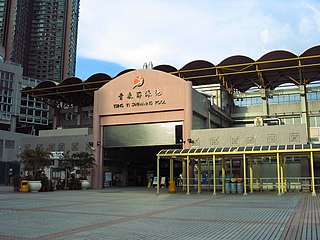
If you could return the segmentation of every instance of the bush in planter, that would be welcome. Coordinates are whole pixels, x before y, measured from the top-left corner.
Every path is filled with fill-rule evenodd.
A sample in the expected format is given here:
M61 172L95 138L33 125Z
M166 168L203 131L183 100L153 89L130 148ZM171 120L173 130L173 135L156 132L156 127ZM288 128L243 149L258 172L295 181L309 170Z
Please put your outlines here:
M51 154L49 150L41 147L36 147L36 149L26 149L22 152L19 155L20 158L22 163L23 163L23 167L25 171L28 171L28 177L32 180L41 180L41 177L45 167L46 167L50 166L51 162Z
M13 183L14 191L19 191L20 189L21 180L22 180L19 175L15 175L13 178Z
M59 164L59 168L65 170L66 174L65 179L63 180L59 179L57 185L58 185L57 188L59 190L65 189L64 188L69 186L69 181L71 177L71 172L75 170L75 166L74 159L72 159L72 158L69 151L67 151L67 152L63 154L63 158L58 162Z
M74 166L78 168L79 168L80 175L80 179L85 180L87 180L88 173L92 170L93 165L95 164L94 161L95 161L94 156L92 153L86 152L79 152L72 154L71 158L74 162Z
M69 186L69 190L80 190L81 188L81 183L80 179L75 176L75 174L71 174L71 179L70 177L68 184Z
M52 191L54 190L53 188L53 184L51 180L49 180L47 176L43 174L40 178L41 184L42 185L40 190L38 191L44 192L48 191Z
M34 149L26 149L18 155L20 158L23 165L24 170L28 172L28 176L26 176L30 179L29 184L30 191L37 191L41 189L41 177L43 174L45 166L46 167L50 166L51 164L51 154L48 149L45 149L41 147L37 147ZM31 182L33 181L39 181L37 182Z

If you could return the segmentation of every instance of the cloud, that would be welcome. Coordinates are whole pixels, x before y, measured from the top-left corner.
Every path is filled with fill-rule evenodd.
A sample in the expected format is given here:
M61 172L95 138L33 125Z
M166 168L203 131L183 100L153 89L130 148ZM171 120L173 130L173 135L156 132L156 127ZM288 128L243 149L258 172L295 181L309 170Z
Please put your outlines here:
M319 3L315 0L302 1L298 0L269 1L247 0L240 1L234 0L221 1L215 0L203 0L199 1L185 0L174 1L170 0L121 0L117 1L107 0L81 0L80 13L78 48L78 56L88 58L117 63L128 68L142 68L144 62L152 61L154 65L169 64L179 68L191 61L199 59L207 60L217 64L227 57L234 55L246 55L256 60L269 50L285 49L298 54L312 46L318 44L320 38L319 19Z

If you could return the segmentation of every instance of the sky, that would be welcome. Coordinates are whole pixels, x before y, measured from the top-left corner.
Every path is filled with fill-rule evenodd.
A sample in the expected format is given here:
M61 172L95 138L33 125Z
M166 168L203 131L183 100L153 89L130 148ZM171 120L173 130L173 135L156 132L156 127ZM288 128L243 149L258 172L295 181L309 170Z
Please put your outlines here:
M154 66L165 64L171 65L179 69L188 63L195 60L206 60L216 65L228 57L236 55L244 55L256 60L268 52L276 50L286 50L298 55L302 54L305 50L320 44L320 0L181 0L80 0L80 13L79 20L76 76L84 80L96 73L105 73L113 77L125 69L142 69L144 63L152 62Z

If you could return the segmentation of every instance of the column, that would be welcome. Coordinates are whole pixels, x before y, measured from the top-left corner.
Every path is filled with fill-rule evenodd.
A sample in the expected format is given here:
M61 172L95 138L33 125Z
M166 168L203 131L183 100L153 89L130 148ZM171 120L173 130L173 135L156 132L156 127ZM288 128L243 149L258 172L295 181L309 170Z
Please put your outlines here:
M246 156L247 155L243 154L243 188L244 192L243 195L247 195L246 186Z
M186 189L186 161L187 160L183 159L182 164L182 187L183 185L182 190L185 191Z
M277 186L278 196L281 196L280 187L281 186L280 183L280 168L279 157L279 153L277 153Z
M216 195L216 165L215 160L215 156L214 154L212 158L213 164L213 195Z
M174 181L174 162L172 158L170 160L170 177L169 181Z
M283 158L280 154L280 170L281 186L281 194L284 194L284 177L283 162Z
M198 189L197 193L200 194L201 192L201 159L198 159L197 163L198 169Z
M187 190L186 195L190 195L190 168L189 170L190 166L190 163L189 156L187 156L187 171L186 169L187 173Z
M157 193L159 196L160 192L160 178L159 180L160 176L160 157L157 157Z
M308 142L310 142L310 134L309 121L308 104L306 94L306 89L305 85L300 85L300 96L301 100L300 104L301 108L300 107L302 121L301 122L305 124L306 124L306 128L307 132Z
M311 179L312 195L312 196L316 196L315 186L314 173L314 166L313 162L314 163L313 153L311 150L310 155L310 163Z
M223 156L222 161L222 193L225 193L225 160Z
M249 173L250 177L249 175L250 179L250 193L253 193L253 163L252 156L250 156L250 171Z

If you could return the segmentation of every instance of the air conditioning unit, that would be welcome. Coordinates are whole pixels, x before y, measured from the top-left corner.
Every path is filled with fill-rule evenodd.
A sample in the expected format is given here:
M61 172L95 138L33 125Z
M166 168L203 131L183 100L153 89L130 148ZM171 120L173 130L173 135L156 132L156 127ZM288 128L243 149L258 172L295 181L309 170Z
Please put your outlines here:
M258 126L263 126L263 118L261 117L256 117L254 120L254 126L260 127Z

